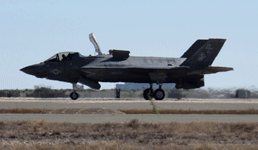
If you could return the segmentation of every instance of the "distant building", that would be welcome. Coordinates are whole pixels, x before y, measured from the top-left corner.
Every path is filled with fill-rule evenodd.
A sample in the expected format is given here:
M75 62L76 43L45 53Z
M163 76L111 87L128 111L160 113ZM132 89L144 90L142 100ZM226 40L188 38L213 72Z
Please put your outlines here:
M138 89L149 88L150 86L150 84L146 83L125 83L123 84L116 84L116 88L125 89ZM162 83L162 88L164 89L168 88L171 89L175 87L175 84L173 83L164 83L163 85ZM153 84L153 88L155 89L159 87L157 84Z
M236 98L250 98L251 92L248 90L242 89L238 89L236 92Z

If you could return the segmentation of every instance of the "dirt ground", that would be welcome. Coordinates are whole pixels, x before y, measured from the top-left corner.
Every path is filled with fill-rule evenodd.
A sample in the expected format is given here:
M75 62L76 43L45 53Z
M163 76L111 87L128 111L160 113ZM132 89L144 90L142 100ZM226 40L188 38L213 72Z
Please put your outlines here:
M50 144L54 147L59 144L65 144L69 146L84 145L84 149L94 143L99 143L95 148L101 145L100 142L109 143L115 142L117 147L110 148L112 149L122 149L125 145L129 149L139 148L146 149L164 148L164 149L176 147L179 149L196 149L197 145L201 147L197 149L207 149L207 144L209 149L217 148L222 145L226 146L230 145L243 146L247 146L253 148L258 148L258 123L161 123L157 124L149 123L141 123L137 120L132 120L127 123L112 123L94 124L80 123L76 124L70 123L50 123L43 121L38 121L34 122L28 121L4 122L0 122L0 138L1 140L0 145L4 146L8 145L14 149L17 144L21 146L29 145L34 146L38 144ZM111 149L106 147L105 149Z

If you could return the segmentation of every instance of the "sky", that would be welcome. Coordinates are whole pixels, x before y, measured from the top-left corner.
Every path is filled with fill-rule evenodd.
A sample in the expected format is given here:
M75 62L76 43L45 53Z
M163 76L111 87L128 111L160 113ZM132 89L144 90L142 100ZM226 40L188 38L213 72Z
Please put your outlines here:
M70 83L61 82L38 78L24 73L18 70L26 66L42 62L57 53L65 51L74 51L86 56L90 54L94 55L94 48L92 44L89 40L89 34L93 32L103 53L108 53L108 49L117 49L130 50L130 56L137 56L179 57L198 39L219 38L223 38L227 39L221 51L215 60L212 66L220 66L233 67L235 71L224 72L205 76L205 88L229 88L233 87L246 88L256 88L258 85L258 58L258 22L257 18L258 14L258 0L214 0L209 1L205 0L158 0L130 0L125 1L117 0L76 0L72 1L68 0L46 0L42 1L28 0L19 1L17 0L0 0L0 89L33 89L35 85L44 85L56 89L61 89L73 88ZM115 88L115 83L101 83L102 89Z

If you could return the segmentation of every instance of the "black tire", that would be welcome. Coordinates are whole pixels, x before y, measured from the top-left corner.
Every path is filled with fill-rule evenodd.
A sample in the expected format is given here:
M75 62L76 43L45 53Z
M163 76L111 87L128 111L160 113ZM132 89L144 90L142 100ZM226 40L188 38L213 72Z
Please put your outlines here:
M163 100L165 96L165 94L164 90L160 89L158 89L154 91L154 95L153 93L155 99L158 100Z
M152 96L153 94L153 93L151 89L149 88L148 88L144 90L143 95L144 99L146 100L150 100L154 97Z
M77 92L73 92L70 94L70 98L73 100L77 100L79 96Z

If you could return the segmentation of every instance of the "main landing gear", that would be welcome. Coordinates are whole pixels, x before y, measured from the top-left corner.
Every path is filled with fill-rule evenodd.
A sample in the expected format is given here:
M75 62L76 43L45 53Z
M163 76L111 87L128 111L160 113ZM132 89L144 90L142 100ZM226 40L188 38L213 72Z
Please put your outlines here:
M77 100L79 96L79 94L75 91L76 87L76 85L77 84L73 83L73 91L70 95L70 98L73 100Z
M159 88L154 91L153 90L153 86L151 82L150 84L150 88L145 89L143 93L143 97L147 100L151 100L153 97L157 100L163 100L165 96L165 93L163 89L161 89L162 84L159 84Z

